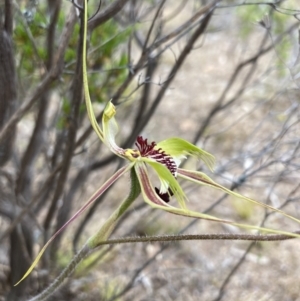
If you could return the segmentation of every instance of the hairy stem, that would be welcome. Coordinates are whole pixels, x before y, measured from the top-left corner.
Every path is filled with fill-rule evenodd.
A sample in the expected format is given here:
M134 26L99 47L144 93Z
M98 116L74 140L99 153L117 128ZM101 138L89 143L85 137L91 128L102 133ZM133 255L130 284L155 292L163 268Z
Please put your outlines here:
M146 243L155 242L172 242L192 240L229 240L254 241L258 242L259 241L279 241L292 239L296 237L294 237L282 234L268 234L264 235L258 234L241 234L223 233L218 234L198 234L174 235L170 235L143 237L128 237L118 238L100 242L96 246L107 245L122 244L127 243L148 242ZM295 234L299 234L299 231L296 231Z
M63 284L64 280L72 274L78 264L89 254L90 250L86 243L83 247L76 255L69 264L62 272L53 282L50 286L43 291L43 292L29 300L30 301L41 301L45 300L50 296Z

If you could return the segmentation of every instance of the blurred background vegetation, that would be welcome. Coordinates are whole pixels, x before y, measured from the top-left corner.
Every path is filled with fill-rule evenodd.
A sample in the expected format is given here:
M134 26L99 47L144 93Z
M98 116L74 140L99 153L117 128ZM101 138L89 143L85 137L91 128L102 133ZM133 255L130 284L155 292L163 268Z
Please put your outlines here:
M299 112L299 5L296 0L266 2L230 0L175 1L163 0L89 0L88 74L91 97L99 121L104 106L110 98L117 107L117 119L120 126L118 141L122 147L132 147L139 133L156 142L173 135L187 139L215 155L218 163L213 178L222 184L260 201L282 209L299 218L300 117ZM66 265L83 242L98 228L127 192L129 180L125 178L108 190L85 215L75 222L55 240L34 273L17 287L12 287L22 276L39 250L50 237L122 163L103 146L89 125L82 94L82 59L79 45L80 23L74 3L64 0L1 0L0 5L0 289L0 300L25 300L45 288ZM299 286L294 284L300 272L296 241L278 243L214 242L199 242L135 244L102 249L88 257L64 287L53 296L54 300L299 300ZM113 235L117 237L185 233L241 233L236 228L169 215L148 208L140 198L130 212L124 216ZM184 182L191 209L238 221L291 231L298 227L279 216L229 198L205 188L200 189ZM188 167L205 169L200 163L190 160L185 163Z

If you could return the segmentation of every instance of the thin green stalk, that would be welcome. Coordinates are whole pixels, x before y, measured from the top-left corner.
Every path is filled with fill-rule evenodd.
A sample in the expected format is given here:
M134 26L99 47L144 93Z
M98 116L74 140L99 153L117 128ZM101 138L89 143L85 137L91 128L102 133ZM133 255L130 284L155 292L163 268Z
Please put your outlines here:
M76 267L89 253L91 251L89 247L85 244L82 249L78 252L69 264L62 272L52 283L49 287L46 288L43 292L29 300L30 301L41 301L45 300L49 297L63 284L64 280L72 274Z
M96 248L99 244L100 243L107 240L112 232L119 218L129 207L138 196L140 194L141 190L139 182L134 168L132 168L130 173L131 183L130 192L128 196L121 204L113 213L110 217L104 224L99 231L88 240L87 245L88 245L90 249L92 249Z
M102 242L108 239L116 224L118 220L121 216L129 207L138 196L141 191L140 187L134 168L131 168L131 183L130 192L126 199L122 202L120 206L116 209L96 234L89 238L87 242L83 247L75 256L72 260L59 276L52 282L52 284L41 293L35 297L28 301L44 301L56 291L63 283L65 279L71 275L79 263L94 249Z

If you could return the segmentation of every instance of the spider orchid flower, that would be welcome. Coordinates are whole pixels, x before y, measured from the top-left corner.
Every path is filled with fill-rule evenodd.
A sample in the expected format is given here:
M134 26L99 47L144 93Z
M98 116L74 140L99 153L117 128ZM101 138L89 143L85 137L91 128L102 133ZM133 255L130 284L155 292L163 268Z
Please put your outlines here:
M158 143L154 142L149 142L141 136L137 137L134 149L123 149L118 146L115 141L115 137L118 131L118 126L115 117L116 112L115 107L111 102L108 102L102 116L102 131L97 123L91 123L97 133L101 133L100 138L110 149L114 153L118 156L130 162L127 165L119 170L111 179L111 184L130 169L134 169L138 179L144 201L154 208L161 209L174 214L227 223L244 228L256 229L274 233L283 232L234 222L218 218L211 215L201 213L189 210L186 205L187 198L178 181L178 178L192 182L196 184L208 186L222 191L232 196L278 212L295 221L300 222L299 220L291 216L280 210L268 205L246 197L230 190L215 182L203 172L187 170L179 168L182 159L184 159L188 156L193 156L203 161L211 171L213 169L215 158L209 153L201 149L185 140L178 138L169 138ZM160 188L154 187L151 182L148 171L149 168L152 168L160 181ZM170 205L169 201L172 196L176 199L179 205L178 207ZM93 117L92 105L87 96L87 107Z
M137 176L144 200L154 208L161 209L176 214L233 224L240 227L261 230L263 229L268 232L285 234L300 237L289 232L266 229L259 227L241 224L217 218L213 216L188 210L186 206L186 197L176 178L180 178L191 181L199 185L206 185L223 191L228 194L278 212L299 223L300 221L278 209L243 196L228 189L216 183L205 174L197 171L191 171L179 168L180 161L187 156L194 156L204 161L207 166L212 170L215 159L211 154L184 140L179 138L171 138L157 143L153 142L149 144L147 140L140 137L137 138L136 149L123 149L118 146L115 141L115 137L118 132L118 127L115 117L116 111L114 106L110 101L105 107L102 118L102 131L96 119L90 98L87 74L86 57L87 17L87 9L84 9L84 23L83 64L83 75L84 93L88 115L92 126L99 137L110 149L114 153L130 162L127 166L123 167L112 176L95 195L97 197L110 185L126 172L133 168ZM148 166L154 169L160 181L161 185L160 189L153 187L148 174ZM173 194L180 206L178 207L171 206L168 201ZM86 205L87 207L93 200L93 196ZM87 7L87 0L84 0L84 7ZM85 206L81 209L85 210Z
M93 203L115 182L123 175L133 169L137 178L144 201L154 208L163 210L178 215L197 218L225 223L244 228L260 230L267 232L299 237L298 234L239 223L219 218L206 214L190 210L186 206L186 202L187 198L177 179L179 178L193 182L196 184L208 186L222 191L237 198L254 203L258 205L278 212L299 223L300 221L280 210L268 205L243 196L226 188L215 182L203 172L187 170L179 168L182 159L186 158L186 156L194 156L200 159L207 165L209 169L213 168L215 159L211 154L184 140L179 138L172 138L164 140L158 143L152 142L150 143L141 136L137 137L134 149L123 149L118 146L115 141L115 137L118 131L118 126L114 117L116 113L114 105L110 102L107 104L103 114L102 121L103 132L96 121L93 111L90 111L92 104L87 100L87 104L90 117L91 115L92 124L99 137L110 149L114 153L118 156L128 161L127 165L121 168L112 175L91 197L84 206L79 209L49 240L44 246L39 253L29 269L20 281L16 285L25 279L32 271L51 242L74 220ZM114 227L115 223L120 215L120 207L116 214L111 216L98 233L90 238L88 242L90 249L96 247L99 242L107 239ZM149 167L154 170L160 181L160 188L154 187L151 182L148 171ZM173 195L178 202L179 206L174 206L170 205L170 199Z
M25 279L31 272L38 262L48 246L66 227L94 202L116 181L123 175L131 170L138 181L138 195L141 190L144 201L154 208L163 210L174 214L220 222L229 224L243 228L254 229L272 233L283 234L290 236L299 237L299 235L294 233L271 229L250 225L242 224L227 220L218 218L211 215L189 210L186 205L187 198L178 181L178 178L190 181L198 185L205 185L222 191L237 198L241 199L280 213L285 216L299 223L300 221L280 210L266 204L248 198L230 190L215 182L204 173L197 171L193 171L179 168L181 160L189 156L193 156L201 160L212 170L215 160L212 155L185 140L178 138L173 138L167 139L158 143L150 142L139 135L133 149L124 149L118 146L115 141L115 137L118 132L118 126L115 118L116 112L115 107L112 102L108 102L104 110L102 118L102 130L100 127L95 116L90 97L87 77L86 58L87 16L87 10L84 9L85 17L84 32L83 55L83 78L84 92L88 116L92 126L98 136L107 147L115 154L129 162L125 166L121 168L104 183L91 197L84 206L79 209L50 239L41 250L28 270L22 278L16 285ZM107 240L118 218L124 211L124 202L106 222L97 234L90 238L87 243L90 249L96 247L98 242ZM148 171L149 168L152 168L160 181L160 188L154 187L151 182ZM169 201L172 196L177 200L179 206L172 206ZM86 8L87 0L84 1Z

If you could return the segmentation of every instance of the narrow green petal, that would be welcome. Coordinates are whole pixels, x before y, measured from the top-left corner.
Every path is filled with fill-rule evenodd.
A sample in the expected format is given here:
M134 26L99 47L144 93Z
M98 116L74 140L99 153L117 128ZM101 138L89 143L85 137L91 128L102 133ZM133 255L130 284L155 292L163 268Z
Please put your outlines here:
M166 203L157 195L151 184L150 180L148 176L146 167L142 164L136 164L134 168L135 168L136 173L139 180L143 197L146 203L148 203L152 208L159 209L166 211L173 214L189 217L201 219L223 223L228 224L242 228L255 230L278 234L282 234L294 237L300 237L300 235L293 233L285 231L276 230L262 227L249 225L245 224L236 223L228 220L220 219L211 215L206 214L197 212L190 210L181 208L177 208Z
M149 165L155 170L163 188L164 188L163 193L167 192L169 187L170 188L179 204L181 208L186 208L185 202L186 198L184 192L176 179L169 170L169 169L160 163L157 162L151 159L145 158L141 158L142 161L147 163Z
M15 286L17 285L27 277L32 271L37 264L44 253L46 249L55 238L73 221L83 212L103 194L111 185L125 173L133 167L134 163L132 163L126 166L125 166L120 169L110 178L92 195L85 205L80 208L59 230L51 237L38 254L37 256L27 271L21 279L21 280L16 283Z
M110 102L106 105L103 115L102 122L103 132L96 119L94 111L90 97L89 90L87 74L86 57L86 45L87 29L85 25L84 31L84 35L85 39L83 45L83 79L84 93L87 110L89 119L93 128L99 137L115 154L119 156L124 157L124 150L116 145L115 141L115 137L118 131L118 126L116 121L114 117L115 113L115 109L114 105Z
M101 140L104 142L104 138L103 133L96 119L92 105L92 103L90 97L88 82L87 74L86 53L86 47L87 27L85 23L84 29L84 33L83 52L83 79L84 93L87 110L89 119L93 128ZM85 14L87 14L86 11L85 9Z
M181 158L187 155L195 156L196 157L200 159L212 170L214 166L215 162L215 160L214 156L207 152L201 149L187 141L186 140L174 137L175 138L170 138L162 141L157 144L156 148L160 148L164 151L171 156L177 158L175 157Z
M295 221L300 224L300 220L288 214L281 210L255 200L246 197L242 195L232 191L215 182L209 177L205 174L201 172L185 170L183 169L178 169L178 177L180 177L198 184L212 187L220 190L226 193L235 197L255 204L273 211L278 212L283 215L290 219Z

